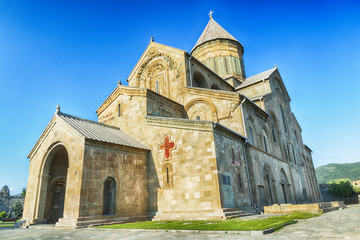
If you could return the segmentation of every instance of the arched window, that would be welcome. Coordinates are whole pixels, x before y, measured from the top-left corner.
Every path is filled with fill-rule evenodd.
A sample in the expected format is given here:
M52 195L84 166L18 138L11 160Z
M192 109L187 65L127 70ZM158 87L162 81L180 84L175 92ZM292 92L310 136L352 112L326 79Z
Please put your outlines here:
M273 182L272 175L271 175L269 167L265 167L264 178L265 183L266 197L266 203L270 205L274 203L273 192Z
M121 104L118 104L118 117L121 117L121 112L122 108L121 110Z
M159 83L160 82L156 81L156 93L160 94L159 93Z
M295 148L291 145L293 156L293 158L296 165L296 157L294 149Z
M105 180L104 184L103 193L103 215L112 215L116 214L116 184L115 180L111 177L109 177Z
M280 104L280 109L282 117L285 130L287 133L287 127L285 117L282 106Z
M197 115L196 120L201 120L201 118L202 117L198 116Z
M227 60L225 56L223 59L224 59L225 70L225 74L228 74L229 73L227 64Z
M263 135L264 148L266 152L268 152L267 143L266 137L264 136Z
M291 161L291 156L290 151L289 144L287 144L287 156L289 161Z
M214 69L214 70L217 74L217 64L216 59L213 59Z
M272 130L272 134L274 143L276 143L276 138L275 131L275 127L276 126L272 125L272 129L270 130Z
M193 87L206 88L208 88L208 85L203 75L199 72L195 72L193 75L193 80L192 78L193 83Z
M172 188L173 184L173 169L171 164L169 163L165 163L163 167L163 184L164 188Z
M243 189L243 184L242 179L240 171L237 175L238 179L238 187L240 189L238 189L240 193Z
M252 145L256 145L258 143L256 139L256 132L255 123L252 117L249 117L249 118L246 123L247 130L249 141ZM260 140L261 142L261 137Z
M262 132L262 136L263 144L265 152L269 152L268 139L266 131L263 129Z
M253 146L254 145L254 141L253 137L252 128L249 128L249 136L250 142Z
M211 85L211 89L213 89L220 90L220 89L217 84L216 85L215 83Z

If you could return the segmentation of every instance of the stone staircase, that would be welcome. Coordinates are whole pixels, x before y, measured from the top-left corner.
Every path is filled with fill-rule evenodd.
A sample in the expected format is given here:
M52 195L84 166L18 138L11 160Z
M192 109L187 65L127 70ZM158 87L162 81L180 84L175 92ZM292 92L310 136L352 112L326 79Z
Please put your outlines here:
M234 208L224 208L223 210L224 214L224 218L226 219L233 218L243 217L252 215L256 215L260 213L255 209L250 208L245 210L244 209Z

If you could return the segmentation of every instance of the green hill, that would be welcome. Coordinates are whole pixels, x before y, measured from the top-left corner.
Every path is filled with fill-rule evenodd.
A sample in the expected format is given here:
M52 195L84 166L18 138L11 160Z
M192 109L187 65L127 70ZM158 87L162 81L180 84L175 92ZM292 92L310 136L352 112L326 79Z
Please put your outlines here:
M360 162L355 162L357 163L349 163L339 164L333 163L322 166L319 167L315 169L317 178L319 184L322 183L326 183L333 180L339 179L343 179L347 178L351 180L352 181L356 180L360 180Z

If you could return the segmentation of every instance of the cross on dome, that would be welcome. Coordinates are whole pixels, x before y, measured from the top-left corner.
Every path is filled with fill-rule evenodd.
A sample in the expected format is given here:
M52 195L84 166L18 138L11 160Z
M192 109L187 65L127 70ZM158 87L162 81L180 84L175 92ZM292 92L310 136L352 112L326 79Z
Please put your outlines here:
M209 18L212 18L212 15L214 12L210 10L209 14L207 14L211 17Z

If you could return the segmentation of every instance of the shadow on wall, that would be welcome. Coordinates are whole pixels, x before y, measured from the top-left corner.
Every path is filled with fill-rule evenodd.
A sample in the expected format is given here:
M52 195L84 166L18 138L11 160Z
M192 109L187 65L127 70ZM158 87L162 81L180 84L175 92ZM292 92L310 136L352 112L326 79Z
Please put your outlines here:
M148 162L148 173L147 173L149 177L148 186L148 191L149 195L148 202L148 209L149 213L154 214L158 211L158 190L160 187L159 181L158 177L156 173L156 169L153 158L151 153L150 151Z

